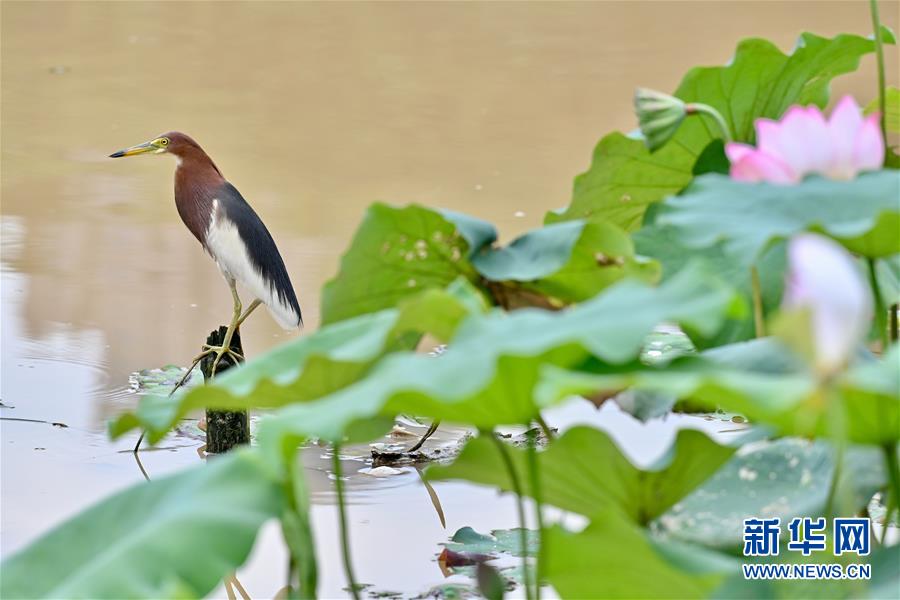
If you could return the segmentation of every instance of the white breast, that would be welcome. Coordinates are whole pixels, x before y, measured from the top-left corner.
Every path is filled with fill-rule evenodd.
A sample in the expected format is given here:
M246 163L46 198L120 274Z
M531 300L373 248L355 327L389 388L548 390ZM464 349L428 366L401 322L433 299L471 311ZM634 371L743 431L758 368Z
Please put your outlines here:
M227 280L233 280L239 283L256 298L260 299L266 305L274 319L286 330L295 329L299 324L299 318L291 307L281 302L274 292L273 288L251 262L246 246L240 236L236 225L225 216L224 211L220 210L218 200L214 200L211 220L206 235L206 248Z

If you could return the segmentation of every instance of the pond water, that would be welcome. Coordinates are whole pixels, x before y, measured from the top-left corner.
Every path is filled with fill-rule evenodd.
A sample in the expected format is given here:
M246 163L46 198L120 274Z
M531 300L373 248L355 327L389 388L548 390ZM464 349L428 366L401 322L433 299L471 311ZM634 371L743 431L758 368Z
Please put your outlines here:
M666 2L414 4L230 3L2 3L2 353L0 448L2 463L2 556L7 556L82 508L143 478L130 452L134 437L111 443L104 433L105 422L137 401L129 390L128 375L142 368L187 363L209 330L230 317L231 297L215 267L177 218L172 197L173 162L160 156L108 161L108 153L174 128L194 135L263 217L278 243L303 306L308 332L317 328L319 295L368 204L375 200L417 202L470 213L496 223L505 239L539 224L545 211L567 203L573 176L587 167L594 143L607 131L632 129L631 93L638 84L670 91L691 65L725 63L739 38L764 35L788 50L800 31L868 33L868 13L862 3L710 3ZM460 482L434 485L447 520L444 528L414 468L385 480L365 475L364 450L346 460L353 551L359 580L411 597L445 581L434 559L449 535L466 524L480 531L516 526L512 498ZM609 430L640 463L655 459L682 425L720 432L731 425L684 416L642 425L610 405L600 411L576 401L546 415L554 427L589 421ZM334 498L325 447L304 450L312 486L322 597L343 596ZM277 527L266 527L240 580L253 598L271 597L283 585L286 560ZM152 478L198 463L198 439L176 435L142 457ZM241 330L250 357L289 339L265 313L257 313ZM873 59L858 74L839 79L833 90L867 100L874 94ZM897 5L886 3L882 19L897 30ZM460 433L452 428L441 433L439 444Z

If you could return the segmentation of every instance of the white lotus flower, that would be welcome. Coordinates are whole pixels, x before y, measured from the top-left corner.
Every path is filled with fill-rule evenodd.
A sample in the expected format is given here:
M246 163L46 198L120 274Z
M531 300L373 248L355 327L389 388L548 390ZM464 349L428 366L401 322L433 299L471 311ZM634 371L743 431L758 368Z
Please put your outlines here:
M873 314L871 292L852 257L843 247L828 238L814 234L800 234L791 239L788 248L789 272L781 308L791 310L808 310L811 317L813 352L816 370L824 376L832 375L844 368L869 330Z

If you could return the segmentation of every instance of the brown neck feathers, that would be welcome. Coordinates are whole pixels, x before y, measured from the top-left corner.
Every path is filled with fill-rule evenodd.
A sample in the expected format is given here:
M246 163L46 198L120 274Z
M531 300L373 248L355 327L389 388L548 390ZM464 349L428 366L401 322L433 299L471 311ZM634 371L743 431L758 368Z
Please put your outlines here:
M177 156L179 162L175 175L175 199L178 212L184 223L196 238L205 246L206 233L212 215L213 201L226 181L221 173L206 153L200 147L189 147Z

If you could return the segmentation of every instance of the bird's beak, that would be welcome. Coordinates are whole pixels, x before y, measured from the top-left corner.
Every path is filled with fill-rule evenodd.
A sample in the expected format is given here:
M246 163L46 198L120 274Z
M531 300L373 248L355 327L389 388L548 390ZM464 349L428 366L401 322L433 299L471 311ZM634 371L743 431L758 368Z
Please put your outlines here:
M154 145L152 141L149 141L144 143L137 145L115 152L109 156L111 158L115 158L139 155L140 154L155 152L159 149Z

